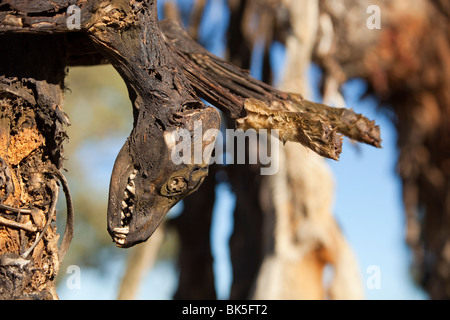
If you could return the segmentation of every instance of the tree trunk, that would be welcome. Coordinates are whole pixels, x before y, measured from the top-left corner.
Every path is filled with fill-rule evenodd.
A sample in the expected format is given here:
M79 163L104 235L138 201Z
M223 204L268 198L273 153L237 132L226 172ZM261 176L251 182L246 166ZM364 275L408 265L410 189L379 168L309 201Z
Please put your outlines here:
M0 47L9 49L0 51L0 101L1 105L0 126L1 196L0 225L0 299L56 299L55 279L65 252L58 252L58 235L54 224L56 203L58 199L58 170L62 167L63 154L62 143L65 138L64 126L68 124L67 119L61 109L64 83L66 51L65 37L60 35L0 35ZM71 238L71 230L66 234Z

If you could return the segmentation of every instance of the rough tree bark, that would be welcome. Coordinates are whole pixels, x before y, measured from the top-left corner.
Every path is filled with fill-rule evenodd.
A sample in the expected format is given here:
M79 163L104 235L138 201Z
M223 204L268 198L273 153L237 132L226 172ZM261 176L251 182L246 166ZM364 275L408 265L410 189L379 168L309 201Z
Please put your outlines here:
M68 124L67 118L61 110L65 71L66 45L64 37L56 35L24 35L0 35L0 47L9 49L0 51L0 103L1 107L0 142L1 179L0 236L0 299L49 299L56 298L55 279L65 252L58 253L58 235L54 226L55 208L59 193L58 172L62 165L63 154L62 143L65 138L64 126ZM71 236L70 229L62 246L67 246Z

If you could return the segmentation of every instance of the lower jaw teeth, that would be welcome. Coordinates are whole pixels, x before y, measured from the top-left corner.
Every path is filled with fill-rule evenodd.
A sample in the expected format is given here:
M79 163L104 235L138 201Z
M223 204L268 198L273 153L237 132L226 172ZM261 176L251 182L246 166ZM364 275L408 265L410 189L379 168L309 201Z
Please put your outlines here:
M125 244L125 239L119 238L115 238L115 242L118 244L123 245Z
M121 213L120 211L121 225L122 227L127 226L130 222L132 215L133 210L134 212L134 183L133 181L132 186L127 184L127 188L124 192L124 200L122 200L121 205Z

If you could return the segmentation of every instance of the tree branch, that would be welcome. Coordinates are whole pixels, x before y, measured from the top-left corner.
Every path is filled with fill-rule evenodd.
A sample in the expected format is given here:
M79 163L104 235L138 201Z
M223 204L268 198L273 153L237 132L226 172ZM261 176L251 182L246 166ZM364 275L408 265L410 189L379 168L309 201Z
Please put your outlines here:
M160 24L167 42L178 53L179 63L191 84L199 96L216 106L236 121L238 127L244 129L280 129L280 140L285 141L292 141L299 142L323 156L337 160L341 151L342 142L339 133L353 139L377 147L381 147L380 129L375 123L349 109L341 108L334 108L318 103L310 102L299 95L280 91L269 85L254 78L247 72L213 55L189 37L176 21L164 20Z

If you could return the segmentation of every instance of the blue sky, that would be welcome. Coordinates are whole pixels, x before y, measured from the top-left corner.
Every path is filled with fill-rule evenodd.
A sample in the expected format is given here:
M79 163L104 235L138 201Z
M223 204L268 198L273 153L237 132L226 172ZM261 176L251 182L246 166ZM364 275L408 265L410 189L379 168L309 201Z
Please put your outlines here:
M401 183L395 171L397 157L395 128L390 120L381 112L376 112L376 101L372 98L359 100L365 90L365 83L360 80L352 80L344 86L344 95L347 105L353 107L356 112L365 114L369 119L374 119L380 127L383 141L382 149L378 149L364 145L352 145L347 139L344 144L343 153L339 162L328 161L335 176L336 188L335 215L346 237L352 246L359 261L362 274L365 280L369 279L371 266L379 267L381 278L381 286L379 290L369 290L366 286L366 294L368 299L422 299L427 297L424 293L413 285L410 275L411 254L405 242L405 218L403 208Z
M409 272L411 257L405 242L405 221L401 196L401 185L395 170L397 155L395 129L390 119L376 108L376 101L372 98L360 99L365 89L365 83L360 80L352 80L344 86L344 95L347 105L371 119L375 119L381 130L384 148L378 149L361 144L355 145L345 139L340 162L328 161L335 178L336 188L334 212L337 220L357 257L363 279L367 281L374 266L380 271L380 289L371 289L366 285L366 299L423 299L427 296L413 285ZM234 197L227 185L219 185L217 190L219 201L214 212L213 229L211 236L215 258L214 267L218 275L216 281L218 296L225 299L228 295L230 283L232 279L227 244L232 228L232 212L234 204ZM125 260L111 258L102 277L99 270L84 268L82 274L82 287L78 290L69 290L62 281L58 291L62 299L115 299L121 276L125 266ZM176 287L177 271L171 263L162 260L146 275L139 298L144 299L170 299ZM211 0L206 11L207 19L201 30L201 38L208 39L209 50L221 56L224 49L223 32L227 26L227 11L224 6L226 0ZM122 143L115 140L103 142L102 147L93 146L83 150L91 155L85 159L102 159L99 165L105 168L104 172L96 172L96 181L104 181L108 186L110 171L116 154ZM314 90L313 100L320 101L321 97L317 92L317 85L320 78L320 70L312 65L307 75ZM273 62L282 67L284 54L282 46L275 46ZM260 62L256 51L252 72L257 78ZM190 1L183 2L188 7Z

